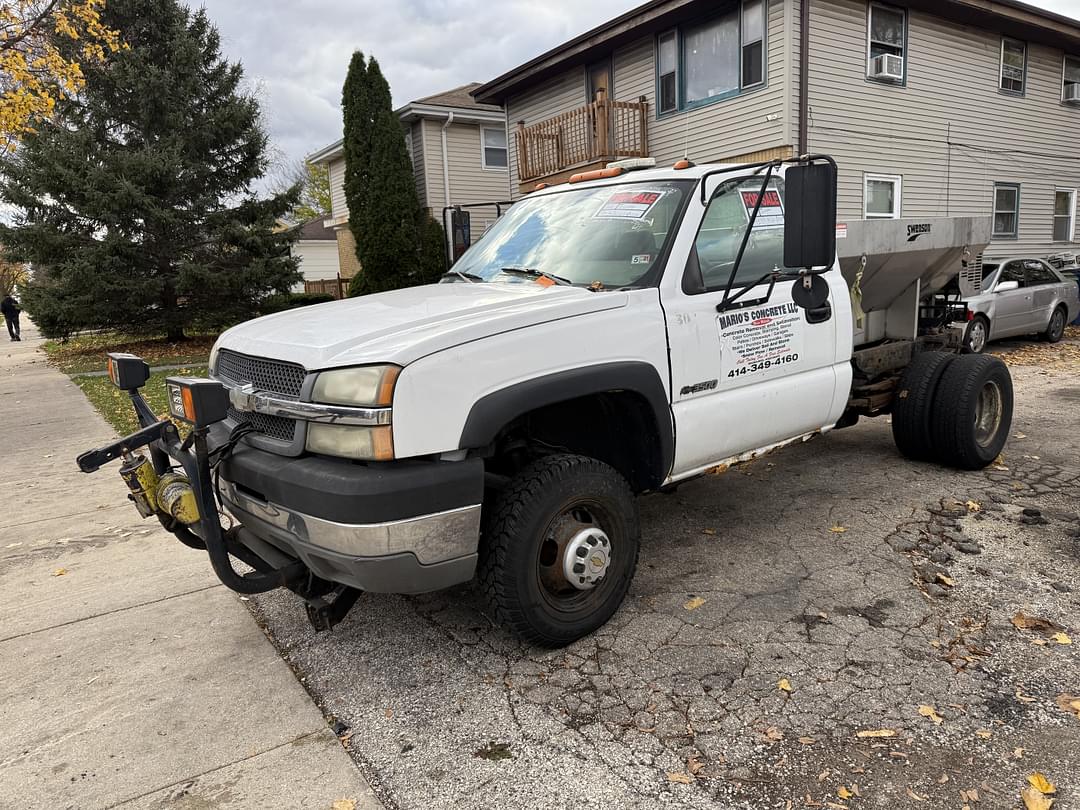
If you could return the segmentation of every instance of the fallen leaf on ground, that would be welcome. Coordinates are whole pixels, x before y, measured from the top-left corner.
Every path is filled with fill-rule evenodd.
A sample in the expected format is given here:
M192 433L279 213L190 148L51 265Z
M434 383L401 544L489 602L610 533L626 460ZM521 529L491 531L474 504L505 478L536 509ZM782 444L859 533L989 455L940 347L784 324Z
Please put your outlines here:
M1035 772L1028 776L1027 780L1031 786L1043 794L1052 794L1056 792L1056 788L1054 784L1050 782L1041 772Z
M687 764L688 771L695 776L705 769L705 764L695 756L693 756L688 759Z
M334 801L332 805L332 810L355 810L356 804L354 800L350 799L340 799Z
M684 608L689 611L695 610L704 604L706 600L704 598L695 596L690 599L684 604Z
M1036 698L1023 694L1018 687L1015 693L1016 699L1024 703L1032 703L1036 701Z
M916 801L921 802L925 802L928 798L928 796L919 794L915 792L909 787L906 790L908 797Z
M791 693L792 687L789 680L786 678L781 678L778 682L778 688L783 691Z
M841 785L837 792L838 797L842 799L848 799L852 798L854 794L849 791L846 786Z
M1018 432L1014 434L1014 438L1018 439L1022 439L1027 438L1026 434L1019 432Z
M845 533L847 530L847 528L839 525L835 525L831 527L830 526L829 531L833 533Z
M985 729L980 729L975 732L977 736L984 739L988 739L992 737L992 731Z
M1080 697L1065 693L1061 693L1056 697L1055 702L1059 708L1066 712L1074 715L1080 719Z
M52 572L52 576L57 577L66 575L68 572L66 568L58 568Z
M1070 637L1066 633L1062 632L1055 632L1051 637L1051 639L1059 644L1067 645L1072 643Z
M968 500L964 503L967 509L970 513L975 513L981 511L981 505L976 501L972 500ZM1000 461L996 463L1000 463Z
M680 772L667 772L667 778L669 782L689 785L693 783L693 777L688 774Z
M947 586L952 587L955 585L955 580L947 575L939 573L937 576L937 580Z
M920 705L918 708L918 714L931 720L935 725L939 725L943 722L943 718L936 712L935 708L929 705Z
M779 741L783 739L784 735L781 729L775 726L769 726L762 735L769 741Z
M1032 787L1028 786L1021 791L1021 796L1026 810L1050 810L1055 800L1045 796Z
M896 736L896 731L892 729L877 729L875 730L861 730L856 732L856 736L859 738L884 738Z
M961 790L960 795L962 800L977 803L981 800L978 791L974 789L970 789L968 790Z
M1021 747L1018 747L1013 749L1013 757L1017 759L1023 758L1024 753L1025 749Z
M716 529L710 528L706 528L702 530L702 534L710 536L715 536L717 533Z
M807 745L811 745L817 742L815 738L808 736L802 736L796 739L800 744Z
M1053 636L1057 633L1062 633L1064 628L1046 619L1029 615L1021 611L1015 614L1011 619L1011 623L1017 628L1023 630L1033 630L1049 637Z

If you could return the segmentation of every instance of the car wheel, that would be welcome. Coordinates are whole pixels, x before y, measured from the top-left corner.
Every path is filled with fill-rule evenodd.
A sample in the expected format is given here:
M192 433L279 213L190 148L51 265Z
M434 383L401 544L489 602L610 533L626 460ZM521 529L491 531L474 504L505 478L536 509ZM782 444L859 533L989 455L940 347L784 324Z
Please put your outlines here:
M1047 327L1041 337L1046 341L1052 343L1056 343L1060 341L1064 334L1066 323L1066 312L1061 306L1054 310Z
M625 479L611 467L599 461L579 455L561 454L541 458L524 469L499 493L484 532L478 569L480 588L499 621L530 642L549 647L562 647L598 629L614 614L625 596L636 568L640 538L637 503Z
M914 460L929 461L935 458L931 435L931 416L934 397L943 374L948 366L956 359L956 355L940 352L923 352L915 355L902 376L894 397L892 411L892 430L895 444L902 455Z
M1013 412L1013 387L1008 369L1000 359L989 355L966 355L958 358L946 368L934 397L931 436L938 461L948 466L968 470L982 469L995 460L1003 448L1010 430Z
M990 329L988 320L982 315L976 315L968 325L964 341L964 348L968 353L977 354L981 353L985 350L988 339Z

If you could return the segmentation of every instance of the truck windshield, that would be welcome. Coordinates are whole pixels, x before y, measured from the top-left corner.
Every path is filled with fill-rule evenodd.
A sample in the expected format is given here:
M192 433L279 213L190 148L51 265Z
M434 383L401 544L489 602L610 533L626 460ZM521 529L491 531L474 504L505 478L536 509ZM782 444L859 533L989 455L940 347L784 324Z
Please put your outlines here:
M505 215L454 264L449 279L509 282L530 282L539 272L576 285L615 288L642 286L653 283L659 274L658 260L673 235L684 201L695 180L642 182L579 188L525 199L513 205Z

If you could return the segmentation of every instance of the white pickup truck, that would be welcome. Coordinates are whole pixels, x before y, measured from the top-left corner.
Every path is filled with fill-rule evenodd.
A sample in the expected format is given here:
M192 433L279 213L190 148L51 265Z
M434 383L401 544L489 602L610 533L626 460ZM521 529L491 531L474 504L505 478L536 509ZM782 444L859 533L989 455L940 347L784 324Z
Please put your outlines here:
M131 394L143 429L78 459L87 473L119 456L136 505L194 548L205 548L221 581L243 593L285 586L300 594L317 629L336 623L363 592L420 593L476 579L498 619L533 643L564 645L598 628L620 607L637 565L640 532L635 497L879 413L891 413L897 446L908 457L974 470L993 461L1008 437L1013 391L1007 368L994 357L958 354L963 330L927 296L961 269L962 257L982 248L979 228L959 220L890 223L895 240L877 230L862 239L903 246L904 256L846 250L856 237L836 222L836 166L829 157L820 156L742 166L677 164L669 170L618 165L536 191L515 204L439 283L284 312L238 325L219 337L209 363L213 380L169 379L171 414L193 426L183 443L173 424L152 414L137 390L146 380L145 363L129 354L109 357L113 381ZM233 557L254 569L240 575ZM220 506L233 516L222 527ZM148 445L150 460L134 451Z

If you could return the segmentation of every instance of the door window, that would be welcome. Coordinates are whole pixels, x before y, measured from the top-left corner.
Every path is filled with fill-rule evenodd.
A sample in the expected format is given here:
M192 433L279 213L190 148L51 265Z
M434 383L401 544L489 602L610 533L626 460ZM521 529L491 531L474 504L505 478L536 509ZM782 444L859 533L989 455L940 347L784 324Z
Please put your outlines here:
M1050 268L1040 261L1034 260L1025 262L1026 277L1027 281L1026 286L1032 286L1058 283L1059 280Z
M998 283L1006 281L1014 281L1018 283L1020 287L1025 287L1025 277L1023 263L1018 261L1014 261L1005 265Z

